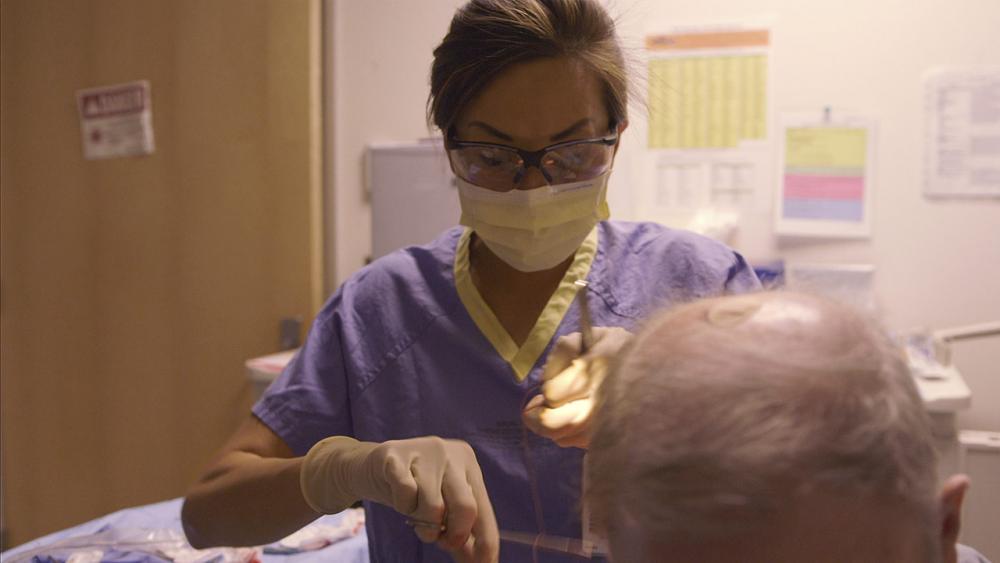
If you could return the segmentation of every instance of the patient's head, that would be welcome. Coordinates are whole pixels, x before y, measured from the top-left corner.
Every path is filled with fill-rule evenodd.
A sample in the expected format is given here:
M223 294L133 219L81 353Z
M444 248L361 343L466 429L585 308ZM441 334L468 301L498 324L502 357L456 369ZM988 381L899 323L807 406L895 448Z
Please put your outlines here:
M815 297L790 293L762 293L706 300L679 307L654 318L636 338L602 386L589 450L587 499L599 527L604 527L614 561L899 561L951 561L958 530L958 510L967 482L963 476L949 479L940 495L936 494L935 456L928 419L903 359L878 326L844 306Z

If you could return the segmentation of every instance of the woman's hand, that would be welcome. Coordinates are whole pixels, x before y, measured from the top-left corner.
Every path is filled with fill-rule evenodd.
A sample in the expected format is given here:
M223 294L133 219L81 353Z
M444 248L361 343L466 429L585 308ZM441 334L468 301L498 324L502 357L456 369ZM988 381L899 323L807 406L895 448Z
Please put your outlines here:
M606 374L611 359L631 340L632 334L621 328L594 327L593 332L594 344L587 354L580 356L581 334L575 333L559 338L548 356L542 377L543 382L542 393L530 400L522 413L522 420L527 427L539 435L550 438L562 447L577 447L586 449L589 445L590 429L590 418L595 394Z
M491 563L498 560L499 536L495 517L474 452L465 441L448 440L432 436L378 443L360 442L351 438L338 436L321 441L309 451L302 466L301 487L306 501L317 511L327 513L339 512L359 499L368 499L391 507L419 524L413 528L423 542L436 542L460 563Z

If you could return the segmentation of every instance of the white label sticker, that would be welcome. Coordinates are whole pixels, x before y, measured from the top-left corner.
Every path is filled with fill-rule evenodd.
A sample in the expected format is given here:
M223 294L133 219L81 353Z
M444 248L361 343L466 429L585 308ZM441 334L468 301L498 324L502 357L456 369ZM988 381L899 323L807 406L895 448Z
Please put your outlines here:
M155 150L152 122L150 88L148 80L77 91L77 102L80 118L84 157L89 160L150 154Z

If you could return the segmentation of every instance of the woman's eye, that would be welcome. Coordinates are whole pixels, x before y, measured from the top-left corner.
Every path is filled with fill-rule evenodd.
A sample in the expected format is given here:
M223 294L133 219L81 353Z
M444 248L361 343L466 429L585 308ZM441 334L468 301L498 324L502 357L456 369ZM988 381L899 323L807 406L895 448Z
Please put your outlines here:
M487 166L500 166L505 163L505 159L495 151L489 150L487 151L481 151L478 156L478 160L483 164Z
M550 167L562 169L572 169L577 167L581 160L574 154L569 154L563 153L558 155L553 155L547 158L545 164Z

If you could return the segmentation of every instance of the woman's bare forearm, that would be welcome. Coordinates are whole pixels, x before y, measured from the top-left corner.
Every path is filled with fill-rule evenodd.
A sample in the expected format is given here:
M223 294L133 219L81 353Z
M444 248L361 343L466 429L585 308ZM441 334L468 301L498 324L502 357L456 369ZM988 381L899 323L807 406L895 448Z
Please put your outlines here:
M278 540L299 529L319 516L305 501L300 491L299 476L302 458L268 458L242 451L229 451L216 461L211 468L191 489L186 497L182 511L183 528L192 547L260 545Z

